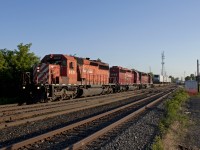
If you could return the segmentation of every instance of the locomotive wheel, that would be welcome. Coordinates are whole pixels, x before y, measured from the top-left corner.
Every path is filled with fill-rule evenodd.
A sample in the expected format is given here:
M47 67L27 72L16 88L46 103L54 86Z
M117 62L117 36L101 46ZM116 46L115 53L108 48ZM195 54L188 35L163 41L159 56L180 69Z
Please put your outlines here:
M61 100L69 99L69 98L65 92L61 95L61 99L60 97Z
M77 94L73 94L70 96L71 99L75 99L77 96Z
M113 89L111 87L110 92L111 94L114 93Z
M58 97L55 95L53 95L50 99L50 101L54 102L52 101L58 101Z
M66 89L62 89L62 94L60 98L60 100L65 100L70 99L70 97L67 93L67 90Z

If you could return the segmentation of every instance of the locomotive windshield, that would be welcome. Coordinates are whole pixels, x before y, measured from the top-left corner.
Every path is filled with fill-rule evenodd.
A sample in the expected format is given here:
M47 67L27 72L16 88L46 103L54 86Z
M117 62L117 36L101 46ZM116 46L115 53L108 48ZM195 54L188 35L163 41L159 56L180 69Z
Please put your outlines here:
M60 60L50 59L46 61L50 64L59 65L66 66L67 64L66 60Z
M158 75L154 75L155 78L158 78L160 76Z
M48 60L49 64L53 64L60 65L61 64L61 60L49 60L49 62Z
M62 56L58 55L48 55L44 57L41 62L44 63L52 64L55 65L59 65L66 66L67 64L67 63L65 59L63 61Z

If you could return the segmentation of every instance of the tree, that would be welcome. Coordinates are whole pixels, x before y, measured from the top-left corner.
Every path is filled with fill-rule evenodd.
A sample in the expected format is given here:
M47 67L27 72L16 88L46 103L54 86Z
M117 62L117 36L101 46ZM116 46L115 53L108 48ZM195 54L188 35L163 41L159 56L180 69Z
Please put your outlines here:
M14 55L14 51L5 49L1 49L0 52L3 57L4 63L4 69L7 70L12 66L12 56Z
M13 65L14 65L16 70L21 71L26 71L30 70L33 65L39 62L39 58L37 56L36 57L34 53L30 53L30 48L32 44L31 43L29 44L23 45L22 43L17 46L18 48L19 49L14 51L15 55L12 56Z
M3 65L1 69L0 70L0 77L1 83L4 82L4 84L7 83L13 82L12 80L14 75L13 68L14 66L12 62L12 58L14 54L14 51L5 49L1 49L0 51L2 58L3 56L3 61L2 63Z
M6 67L6 60L5 60L2 52L0 50L0 72L2 72Z
M170 79L171 77L171 82L174 83L176 83L176 79L172 76L169 76Z
M193 74L190 75L191 80L195 80L195 75Z
M30 52L30 48L32 44L27 44L23 45L23 43L22 43L17 46L18 48L17 50L13 50L3 49L0 50L0 82L1 80L0 90L6 97L6 91L8 95L11 89L16 89L20 84L21 73L23 72L30 71L34 64L35 64L39 62L39 57L37 57L34 53ZM15 95L17 92L16 90L12 90L12 93L16 92Z
M185 81L191 80L191 77L190 76L186 76L185 79Z
M22 43L17 46L18 48L18 50L14 50L2 49L0 51L0 57L3 57L2 61L0 65L0 69L1 73L3 72L7 77L5 78L15 79L17 78L17 81L19 77L15 77L16 76L20 76L18 75L22 72L30 71L33 65L39 62L39 57L37 57L34 53L30 52L30 48L32 44L27 44L23 45L23 43Z

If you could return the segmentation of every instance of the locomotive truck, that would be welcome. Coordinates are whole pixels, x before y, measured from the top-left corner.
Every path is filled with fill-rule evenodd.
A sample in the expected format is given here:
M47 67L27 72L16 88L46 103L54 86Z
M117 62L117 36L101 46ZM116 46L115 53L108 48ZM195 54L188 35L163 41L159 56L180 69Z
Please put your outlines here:
M150 74L144 73L133 69L129 69L118 66L114 66L109 69L109 64L103 62L99 60L91 60L88 58L84 58L66 55L60 54L49 54L44 57L39 64L35 65L32 72L27 72L22 75L22 92L25 98L27 103L43 102L74 98L113 93L118 92L137 89L140 88L144 88L148 87L152 85L152 78Z

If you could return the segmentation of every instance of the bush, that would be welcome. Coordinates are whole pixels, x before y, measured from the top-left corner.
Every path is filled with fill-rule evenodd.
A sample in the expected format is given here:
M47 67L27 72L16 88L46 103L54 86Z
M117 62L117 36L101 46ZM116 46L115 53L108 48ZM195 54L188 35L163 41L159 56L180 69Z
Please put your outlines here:
M164 117L159 124L159 129L160 135L156 136L153 144L152 147L153 150L162 150L163 148L161 137L163 137L163 135L165 135L170 126L176 121L179 121L182 125L186 124L187 121L187 117L179 112L181 112L181 106L188 100L189 96L185 91L186 90L181 89L174 94L172 99L168 100L165 104L165 115Z
M181 107L189 97L187 93L182 89L180 90L174 94L173 99L170 100L166 102L165 107L165 113L166 111L165 117L162 121L163 125L167 128L169 128L169 127L173 122L177 120L177 121L181 121L181 120L186 117L183 116L179 113L181 109Z

